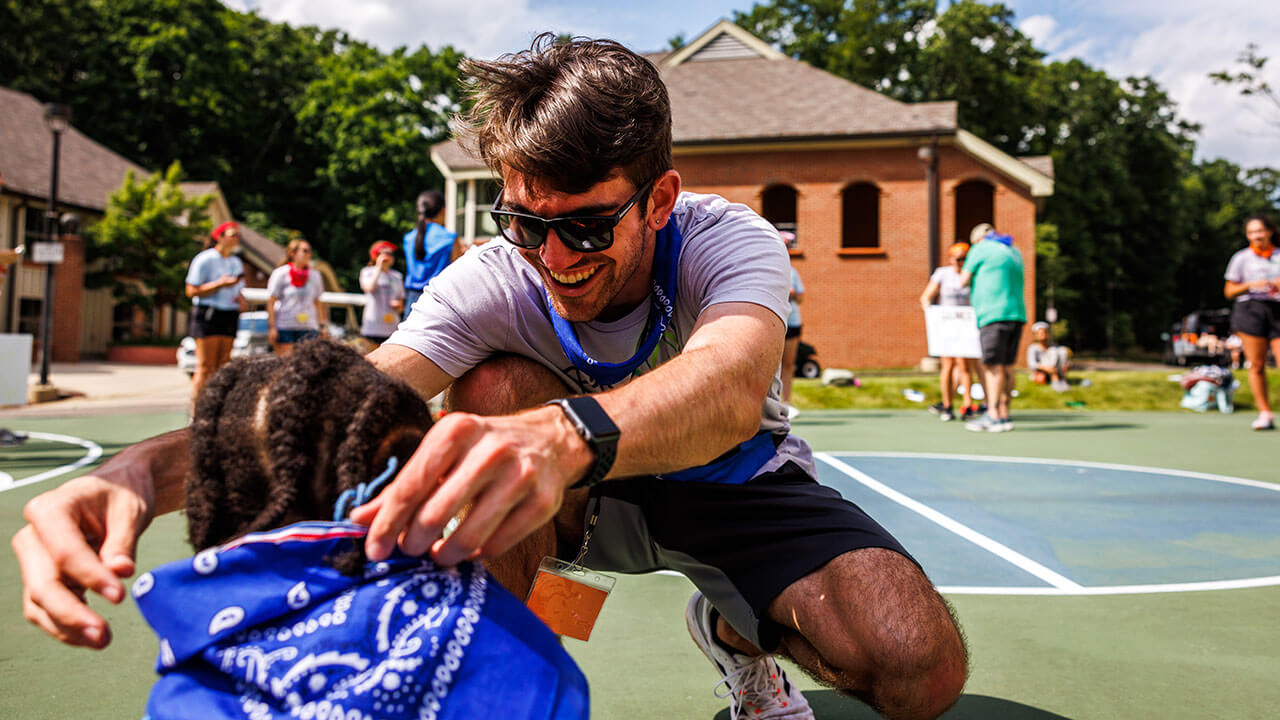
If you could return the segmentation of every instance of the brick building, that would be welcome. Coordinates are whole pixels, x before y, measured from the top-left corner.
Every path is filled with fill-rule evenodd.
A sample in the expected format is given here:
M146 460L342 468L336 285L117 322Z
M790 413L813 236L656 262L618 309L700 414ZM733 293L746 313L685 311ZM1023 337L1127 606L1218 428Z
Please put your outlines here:
M816 347L824 365L860 368L913 366L927 354L923 318L917 299L951 241L967 238L972 226L986 221L1012 236L1026 263L1027 310L1034 316L1034 229L1037 210L1053 190L1052 165L1048 157L1014 158L957 126L955 102L904 104L785 56L734 24L722 20L678 52L647 56L659 67L672 101L675 164L687 190L717 194L752 207L780 228L797 234L791 257L806 286L804 339ZM491 171L452 140L435 146L431 156L446 178L447 223L468 242L496 232L486 214L498 188Z
M148 313L116 304L110 289L85 289L85 239L78 234L63 234L64 261L54 267L53 361L74 362L85 356L104 356L111 342L130 336L186 334L187 313L165 306ZM47 241L46 218L52 155L52 137L43 119L44 106L32 96L0 86L0 249ZM103 216L110 194L121 186L128 171L143 179L151 173L69 126L61 136L59 171L58 210L65 219L69 213L81 231ZM0 279L0 333L29 333L38 339L45 291L45 266L30 261L30 254ZM246 264L246 286L264 288L270 271L284 260L285 249L253 229L242 225L241 256ZM191 196L212 195L208 216L215 226L234 217L216 182L183 182L182 190ZM341 290L330 266L317 260L328 290Z

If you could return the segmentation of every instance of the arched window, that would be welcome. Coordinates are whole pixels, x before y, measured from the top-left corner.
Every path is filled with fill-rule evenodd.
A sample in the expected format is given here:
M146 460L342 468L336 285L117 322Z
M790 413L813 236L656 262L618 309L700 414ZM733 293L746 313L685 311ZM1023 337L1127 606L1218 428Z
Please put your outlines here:
M994 223L994 187L988 182L981 180L969 180L958 185L955 190L955 241L969 243L971 230L980 223Z
M879 234L879 218L880 190L875 184L867 182L857 182L844 188L841 199L842 213L842 229L841 248L873 249L880 247Z
M780 231L789 231L793 233L796 231L797 203L797 192L794 187L787 185L774 185L765 189L762 198L762 216Z

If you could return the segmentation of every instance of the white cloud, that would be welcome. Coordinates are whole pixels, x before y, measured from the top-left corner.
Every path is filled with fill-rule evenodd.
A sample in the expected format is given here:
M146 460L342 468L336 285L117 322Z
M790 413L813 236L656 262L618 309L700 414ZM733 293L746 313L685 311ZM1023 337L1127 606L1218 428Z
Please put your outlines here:
M1124 52L1115 54L1104 66L1113 76L1150 75L1177 101L1184 117L1203 126L1197 149L1199 158L1225 157L1246 167L1265 165L1280 167L1280 128L1273 123L1280 120L1280 111L1261 98L1241 96L1238 88L1214 83L1209 77L1210 72L1237 67L1236 58L1249 42L1259 42L1261 52L1275 56L1277 45L1266 41L1280 33L1280 23L1273 14L1259 9L1245 16L1206 11L1197 16L1190 15L1156 25L1137 34ZM1274 87L1280 87L1280 68L1272 64L1265 72Z
M1042 14L1028 17L1022 20L1018 25L1018 29L1030 38L1038 49L1048 52L1053 52L1061 43L1061 39L1056 35L1057 21L1051 16Z
M434 49L450 44L476 57L492 57L528 46L533 36L542 30L583 32L579 29L568 30L566 20L552 10L534 9L528 0L377 0L354 2L347 0L223 0L230 7L240 10L254 9L263 17L296 25L314 25L324 28L340 28L355 38L368 42L385 51L401 46L412 48L424 45Z

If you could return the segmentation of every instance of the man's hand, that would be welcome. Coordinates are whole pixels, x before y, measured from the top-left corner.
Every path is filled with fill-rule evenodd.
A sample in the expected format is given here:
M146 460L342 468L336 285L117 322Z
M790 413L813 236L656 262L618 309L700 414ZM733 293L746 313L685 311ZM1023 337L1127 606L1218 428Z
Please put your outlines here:
M506 551L551 519L563 501L565 489L584 475L593 460L592 453L557 407L541 407L515 415L486 417L462 413L449 413L434 426L395 479L374 501L351 512L352 521L370 526L365 550L371 560L385 559L397 543L406 554L420 555L430 551L434 561L448 567L464 560L494 558ZM447 540L440 535L453 517L462 515L460 524Z
M91 474L68 482L29 501L24 512L28 524L12 538L12 546L21 566L24 614L27 620L64 643L101 649L110 642L111 636L107 621L88 607L85 590L92 590L117 605L127 594L121 578L133 575L136 539L150 522L152 500L142 489Z

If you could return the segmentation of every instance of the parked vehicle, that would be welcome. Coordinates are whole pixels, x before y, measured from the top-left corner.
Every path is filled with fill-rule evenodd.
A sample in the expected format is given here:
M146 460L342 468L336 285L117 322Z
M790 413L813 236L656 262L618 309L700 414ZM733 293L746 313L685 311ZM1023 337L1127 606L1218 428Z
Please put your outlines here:
M822 369L817 359L815 348L810 344L800 340L798 346L795 367L795 376L808 379L817 379L821 374Z
M268 323L266 311L248 311L240 314L237 333L233 341L231 356L235 358L272 352L268 339ZM190 376L194 375L196 364L196 346L194 338L187 336L182 339L177 354L177 365ZM346 331L341 325L330 322L328 326L328 333L330 338L341 341L345 339Z
M1208 309L1192 312L1173 324L1170 332L1161 336L1166 342L1162 360L1169 365L1190 366L1206 364L1217 365L1230 365L1229 353L1225 347L1225 341L1230 333L1230 309Z

